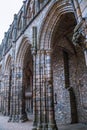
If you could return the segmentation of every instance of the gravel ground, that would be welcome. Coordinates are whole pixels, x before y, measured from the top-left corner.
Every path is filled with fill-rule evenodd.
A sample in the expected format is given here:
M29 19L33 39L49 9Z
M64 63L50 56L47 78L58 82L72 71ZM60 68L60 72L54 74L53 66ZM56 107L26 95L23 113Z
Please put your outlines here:
M19 123L15 123L11 122L8 123L8 117L0 115L0 130L32 130L32 122L28 121L24 123L20 123L19 121ZM60 126L58 130L87 130L87 125L81 124L74 124L74 125Z

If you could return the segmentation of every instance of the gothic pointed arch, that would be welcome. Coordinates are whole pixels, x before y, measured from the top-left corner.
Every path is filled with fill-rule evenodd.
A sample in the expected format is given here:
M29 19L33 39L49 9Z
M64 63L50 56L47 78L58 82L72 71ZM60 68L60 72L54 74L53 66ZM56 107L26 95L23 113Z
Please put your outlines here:
M23 23L22 16L23 18L23 13L22 10L19 14L17 24L17 32L19 36L21 32L23 27Z
M21 42L20 46L18 50L16 59L17 65L17 75L19 75L21 76L18 76L17 81L18 83L20 78L21 78L21 80L20 84L22 97L21 96L20 102L22 102L22 107L21 105L22 109L21 107L22 111L22 115L26 115L26 119L27 118L31 119L30 118L29 114L32 114L33 110L32 101L32 86L33 74L32 70L33 72L33 64L32 60L31 47L30 43L27 37L24 37ZM25 119L23 118L22 118L23 120Z
M26 13L26 24L28 24L35 14L35 1L29 0L28 4L27 2Z
M23 37L23 39L22 39L19 47L16 55L16 60L17 64L21 64L23 66L24 57L27 49L31 47L30 41L29 41L28 37Z
M4 90L6 94L5 97L5 107L4 114L6 115L10 115L10 102L11 98L10 100L11 96L11 86L12 78L11 65L11 57L10 53L7 57L5 64L5 69L4 80L5 78L4 85Z
M40 49L46 48L50 48L51 46L51 40L54 29L56 25L60 20L61 16L66 13L70 12L74 13L73 10L73 9L72 5L70 1L63 2L63 0L59 1L58 1L53 4L55 5L52 5L48 11L46 16L43 22L40 30L39 41L40 45L39 46ZM45 41L46 39L46 43Z
M77 64L76 49L73 44L72 41L73 31L76 25L76 21L72 5L70 1L65 1L65 3L63 0L59 1L56 1L50 8L41 27L39 38L39 46L40 50L50 51L51 53L49 54L51 58L52 73L53 81L53 90L54 96L55 102L54 100L55 114L55 118L57 123L62 124L70 123L74 123L78 122L77 103L79 100L78 93L76 93L77 89L77 88L73 86L77 86L76 82L75 81L77 68ZM62 99L64 99L67 105L63 106L63 102L64 103ZM61 123L60 117L60 114L57 113L62 113L61 118L63 119ZM67 99L63 96L66 95L67 95L68 98ZM66 111L68 108L68 113ZM63 111L63 107L64 109L64 114ZM72 71L73 69L73 73L72 75ZM71 78L74 77L73 79ZM66 121L67 119L67 123Z
M6 60L5 69L6 72L10 71L11 67L11 55L9 54Z

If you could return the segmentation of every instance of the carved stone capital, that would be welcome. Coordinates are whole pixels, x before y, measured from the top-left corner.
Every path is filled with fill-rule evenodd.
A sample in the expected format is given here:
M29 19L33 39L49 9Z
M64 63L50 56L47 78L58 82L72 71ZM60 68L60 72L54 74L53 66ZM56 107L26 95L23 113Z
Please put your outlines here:
M53 51L52 49L48 49L47 51L46 49L46 54L49 55L51 55Z
M31 49L32 55L37 55L37 50L36 49L32 47Z
M79 45L83 48L85 49L87 46L87 18L83 18L81 22L78 24L76 26L74 30L73 39L72 40L74 44L75 45Z

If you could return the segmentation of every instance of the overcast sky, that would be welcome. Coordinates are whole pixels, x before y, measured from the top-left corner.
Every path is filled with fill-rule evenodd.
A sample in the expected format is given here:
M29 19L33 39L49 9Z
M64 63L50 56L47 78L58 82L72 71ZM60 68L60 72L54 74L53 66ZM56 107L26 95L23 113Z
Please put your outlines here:
M8 29L10 24L12 23L14 16L15 13L19 13L18 12L23 4L22 5L23 1L22 3L23 0L0 0L0 45L1 43L1 42L4 36L4 32L7 32Z

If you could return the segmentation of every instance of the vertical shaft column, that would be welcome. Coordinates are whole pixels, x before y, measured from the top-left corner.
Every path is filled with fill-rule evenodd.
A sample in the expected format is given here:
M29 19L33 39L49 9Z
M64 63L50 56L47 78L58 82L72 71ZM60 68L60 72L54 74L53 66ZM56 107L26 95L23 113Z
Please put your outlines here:
M14 33L12 40L12 53L11 66L12 76L11 89L11 95L10 99L11 97L10 104L10 108L11 108L9 121L13 120L12 121L14 122L16 118L16 90L15 77L16 79L15 75L16 77L15 73L16 75L15 70L15 66L16 68L15 63L15 55L16 43L17 29L17 16L15 13L14 17L13 30L13 35Z
M9 105L9 75L7 74L5 74L5 81L6 93L6 114L8 117L9 113L9 107L8 109Z
M3 46L2 59L3 57L2 64L3 64L2 67L2 82L3 96L3 113L5 116L6 112L6 107L5 103L6 105L5 97L6 99L6 95L5 82L5 74L4 76L5 70L5 45L7 41L7 33L5 32L4 36L5 34L4 39L2 42Z
M46 83L46 54L45 50L41 50L41 60L42 72L41 70L42 78L42 86L41 84L42 88L42 95L41 93L42 101L42 113L43 121L42 126L43 130L48 130L48 127L47 122L48 124L47 117L47 109L46 111L47 107L47 106L46 102L47 98L46 92L47 94L46 90L46 86L47 88Z
M23 122L27 121L28 119L27 120L27 115L25 111L25 94L24 96L25 92L23 82L23 69L20 65L19 70L19 77L18 81L19 79L18 84L20 87L19 89L20 95L18 94L19 101L18 105L20 109L19 112L20 110L20 121ZM19 98L19 96L20 96L20 97ZM20 104L19 105L19 103L20 103Z
M36 85L36 65L37 51L37 27L33 27L32 30L32 36L33 46L32 50L33 58L33 116L34 114L33 123L33 129L31 130L37 130L37 110L36 97L36 88L37 90Z
M18 66L16 66L16 90L17 96L16 109L17 117L16 121L19 122L20 113L19 108L20 110L20 104L19 106L20 102L19 100L20 94L20 67Z
M36 98L36 55L33 51L33 116L34 114L33 123L33 129L31 130L36 130L37 124L37 111Z
M10 102L10 109L11 107L10 112L8 123L9 122L14 120L13 114L14 116L13 112L14 114L13 110L14 112L14 107L13 109L14 105L14 98L13 100L14 93L13 95L14 91L14 86L13 82L14 84L13 79L13 64L11 64L12 76L11 85L11 89Z
M75 10L78 18L78 22L80 22L82 19L82 14L78 0L74 0L73 3L74 1Z
M4 78L3 82L4 88L4 113L3 113L5 117L6 115L6 107L7 103L6 94L7 85L6 87L6 77L4 73Z
M22 32L25 28L26 24L26 1L23 1L23 23L22 27L23 25Z
M51 49L50 49L46 51L46 63L47 71L46 72L47 76L47 80L48 94L48 105L49 103L48 107L49 117L48 126L48 130L58 130L57 126L56 125L54 111L54 101L53 96L54 98L53 93L53 83L52 70L51 54L52 53Z
M8 97L8 115L10 115L10 106L11 94L11 86L12 76L12 72L10 67L9 78L9 84Z
M37 86L38 92L37 96L38 100L37 99L38 109L38 125L37 130L42 130L42 97L43 99L42 90L42 70L41 57L41 51L38 51L37 54L37 63L36 61L37 65L37 72L36 76L37 80Z

